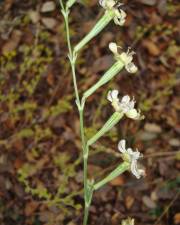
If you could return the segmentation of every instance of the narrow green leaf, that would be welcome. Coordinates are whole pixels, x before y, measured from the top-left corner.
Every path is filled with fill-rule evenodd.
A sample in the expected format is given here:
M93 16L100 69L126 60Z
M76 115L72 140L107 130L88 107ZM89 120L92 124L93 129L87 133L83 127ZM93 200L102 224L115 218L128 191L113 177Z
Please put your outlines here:
M66 4L66 8L69 9L76 3L76 0L68 0Z

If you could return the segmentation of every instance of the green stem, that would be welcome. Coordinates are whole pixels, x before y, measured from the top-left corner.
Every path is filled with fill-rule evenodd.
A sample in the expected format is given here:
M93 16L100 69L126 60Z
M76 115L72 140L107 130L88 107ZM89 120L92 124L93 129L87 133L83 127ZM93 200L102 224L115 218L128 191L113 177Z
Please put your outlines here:
M87 225L89 213L89 205L87 206L85 206L84 213L83 225Z
M76 103L80 106L80 100L78 91L76 75L75 68L76 59L76 55L74 53L73 55L71 44L70 38L69 21L69 11L65 9L63 5L62 0L60 0L61 8L62 6L62 11L61 11L65 21L66 33L67 42L68 46L69 54L69 58L71 66L73 81L74 88L75 92L76 99Z
M102 180L94 185L94 190L97 190L103 186L107 183L111 181L121 174L128 170L129 170L129 166L130 166L128 162L124 162L121 164L106 177Z
M62 10L65 11L65 10L62 0L59 0L60 4Z
M75 53L73 52L72 51L71 43L70 38L69 24L69 20L68 15L69 17L69 13L68 9L65 9L63 5L62 0L60 0L60 4L62 9L62 13L64 17L66 29L67 43L68 43L69 57L70 62L72 71L73 83L75 92L76 100L76 101L78 108L80 120L80 130L82 143L83 153L83 157L84 171L83 169L84 177L84 197L85 203L84 216L84 220L83 224L86 225L87 225L88 215L90 202L87 196L89 195L88 190L87 170L88 152L88 148L86 145L85 135L84 126L83 114L84 110L84 103L80 101L77 84L76 73L75 69L76 57Z

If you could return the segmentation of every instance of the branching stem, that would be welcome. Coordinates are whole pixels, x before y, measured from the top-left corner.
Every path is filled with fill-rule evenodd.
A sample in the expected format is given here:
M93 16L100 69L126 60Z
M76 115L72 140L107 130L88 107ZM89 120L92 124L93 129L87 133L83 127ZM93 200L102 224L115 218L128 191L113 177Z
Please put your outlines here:
M76 72L75 67L76 69L76 61L77 55L73 52L70 39L69 19L69 11L68 9L64 7L62 0L60 0L61 10L62 14L64 18L66 30L66 35L69 53L68 55L71 66L73 81L74 89L76 98L76 102L79 113L80 121L80 129L81 137L83 152L83 163L84 167L83 171L84 183L84 218L83 225L87 225L89 210L90 203L89 201L88 194L89 196L88 189L87 169L88 163L88 148L86 144L83 115L84 113L84 102L80 100L77 83Z

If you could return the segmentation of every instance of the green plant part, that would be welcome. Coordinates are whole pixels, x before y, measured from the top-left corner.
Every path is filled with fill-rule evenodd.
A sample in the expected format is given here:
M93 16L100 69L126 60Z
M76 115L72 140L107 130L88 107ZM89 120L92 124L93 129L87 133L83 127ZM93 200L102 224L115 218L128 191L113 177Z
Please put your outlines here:
M50 115L53 116L57 116L64 113L68 112L72 110L72 106L71 102L72 96L66 96L65 98L58 101L56 105L51 106L51 107L46 109L43 114L43 118L45 119L49 117Z
M75 46L74 51L76 53L80 51L87 43L101 32L111 21L112 20L114 20L115 24L122 26L123 26L125 22L126 14L121 8L119 11L119 6L121 6L121 4L116 5L116 1L112 0L100 0L99 2L101 6L105 9L105 13L104 14L100 19L101 20L97 21L95 25L89 33Z
M128 170L130 170L138 179L144 174L144 170L138 168L137 164L140 154L138 151L134 152L131 148L125 149L125 140L122 140L123 144L119 149L122 155L124 162L119 165L108 175L97 183L93 180L88 180L88 166L89 148L109 131L125 116L134 120L140 120L144 118L141 114L140 111L135 109L135 100L130 98L128 95L124 96L120 101L118 97L118 90L113 90L108 92L107 98L111 103L115 111L112 115L97 133L92 128L85 129L84 122L84 108L86 99L90 96L99 88L108 82L124 68L130 73L134 73L138 70L133 61L132 63L134 52L129 50L126 52L119 53L119 46L115 43L110 43L109 48L113 52L116 63L103 75L101 79L86 91L84 93L82 98L80 98L76 75L76 64L78 53L88 42L102 31L113 18L115 23L122 26L125 22L126 14L123 10L117 8L122 5L113 0L100 0L99 3L105 9L105 13L101 19L97 22L92 30L75 46L74 51L71 45L70 35L69 20L70 7L67 5L72 1L68 1L66 7L64 5L62 0L60 0L61 10L65 22L67 43L69 52L68 55L71 67L75 96L76 100L75 101L79 112L80 124L80 130L83 153L83 171L84 193L84 212L83 225L87 225L88 222L89 210L93 196L94 191L100 188L121 174ZM85 134L88 130L88 136L92 131L92 135L88 140ZM128 223L121 223L123 224L134 225L132 220Z
M109 48L112 52L116 61L110 69L102 76L100 80L83 94L83 101L91 95L99 88L111 80L125 67L128 72L131 73L135 73L137 72L137 68L132 61L133 59L133 54L134 56L135 52L129 50L126 52L124 52L120 54L118 50L120 47L115 44L117 43L110 43L109 46Z
M69 162L70 158L70 157L66 155L68 154L62 153L53 157L54 166L55 166L59 169L60 173L59 177L58 178L58 182L59 184L55 194L50 193L50 191L46 188L42 182L38 182L36 186L35 187L31 187L30 178L39 172L42 166L42 163L37 162L37 164L31 163L25 163L18 171L18 180L24 185L25 189L26 192L42 200L46 203L48 207L55 206L59 207L64 213L66 215L70 215L70 211L66 209L68 205L69 206L75 208L76 210L80 210L81 206L75 202L74 197L78 196L80 195L82 191L75 191L77 190L72 191L70 195L66 196L65 195L67 192L67 188L69 181L69 179L71 179L75 176L76 172L76 168L77 164L73 164Z

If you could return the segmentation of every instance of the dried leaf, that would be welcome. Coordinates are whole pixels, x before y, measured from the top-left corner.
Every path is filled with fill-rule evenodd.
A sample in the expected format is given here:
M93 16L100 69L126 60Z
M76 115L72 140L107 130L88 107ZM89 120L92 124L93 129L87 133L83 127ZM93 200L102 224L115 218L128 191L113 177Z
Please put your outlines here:
M143 196L142 200L145 206L151 209L153 209L157 207L156 203L150 198L147 196Z
M43 13L50 12L55 10L55 3L52 1L47 1L49 2L45 2L42 6L41 11Z
M123 176L119 176L117 177L110 182L111 185L114 186L122 186L123 185L125 181L124 182L124 177Z
M151 55L155 56L159 56L161 52L159 48L153 41L149 40L145 39L147 40L143 40L142 44L148 51Z
M176 213L174 217L174 223L178 225L179 223L180 225L180 213Z
M129 209L131 208L135 200L132 196L128 195L125 199L126 208Z
M53 18L46 17L42 18L42 22L46 27L47 28L51 30L54 28L55 28L56 24L57 26L57 21Z

